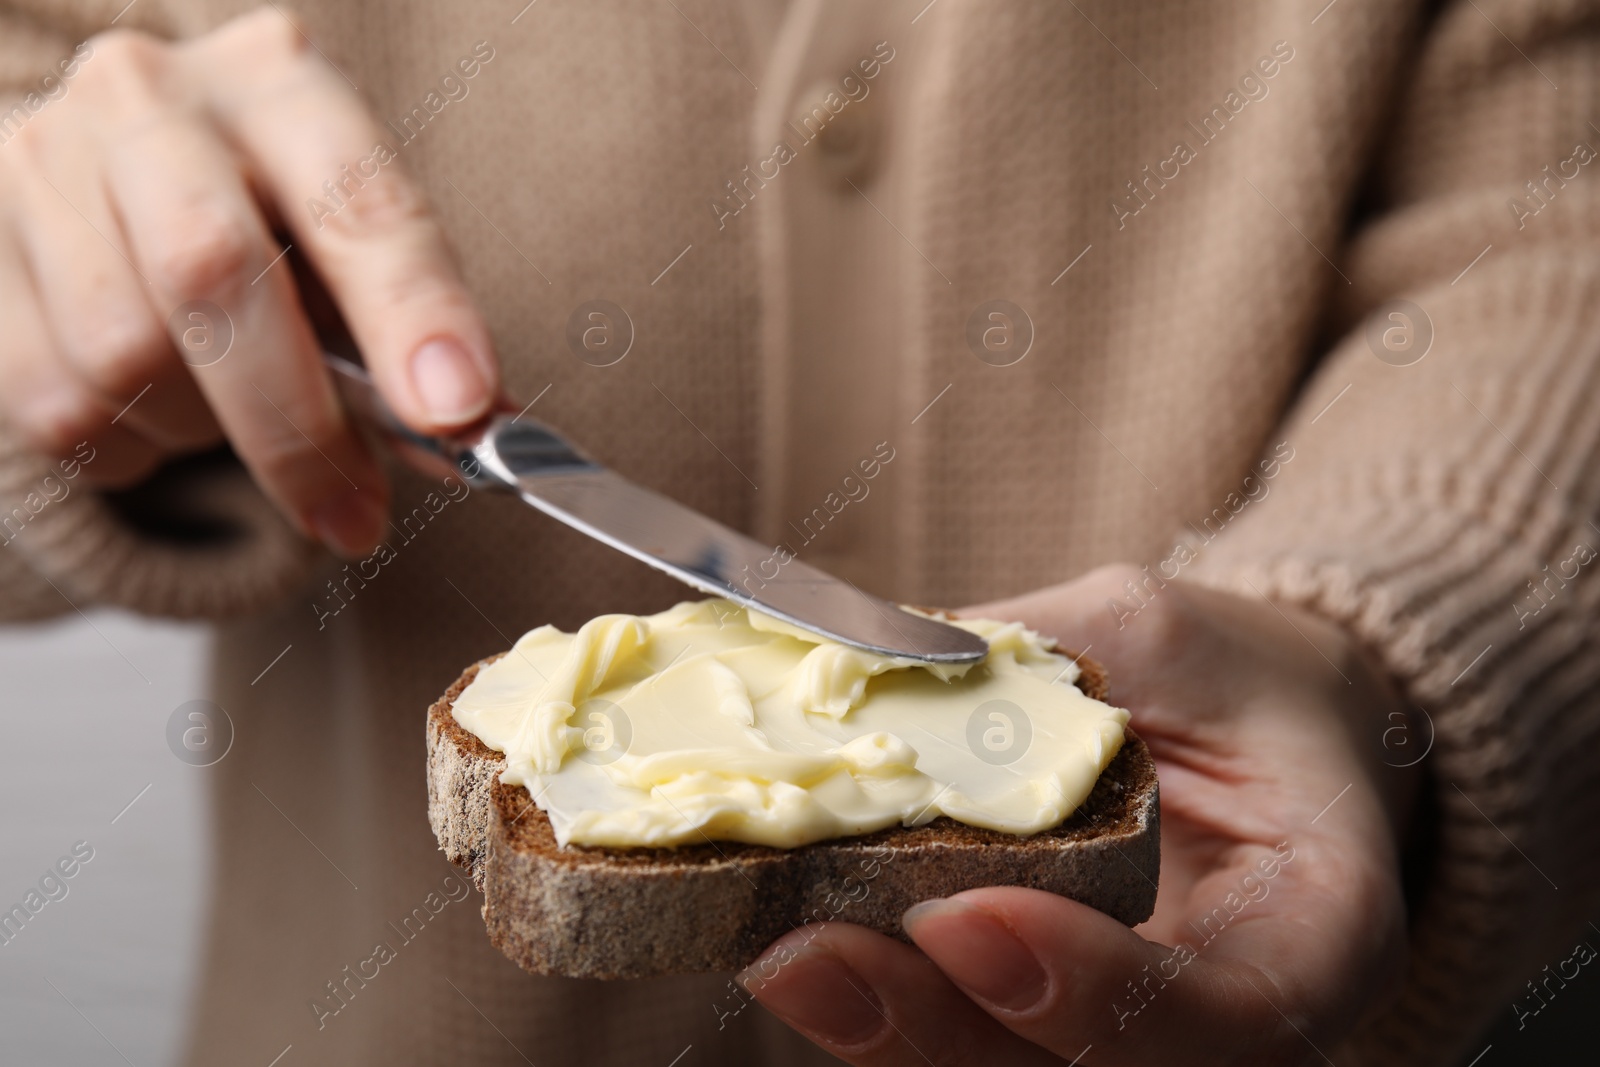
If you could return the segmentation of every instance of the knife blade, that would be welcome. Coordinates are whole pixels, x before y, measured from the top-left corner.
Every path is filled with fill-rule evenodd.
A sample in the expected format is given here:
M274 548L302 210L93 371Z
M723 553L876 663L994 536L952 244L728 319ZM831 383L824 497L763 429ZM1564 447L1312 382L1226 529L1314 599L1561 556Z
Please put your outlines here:
M347 408L384 433L403 456L420 469L439 475L454 473L476 487L511 492L536 509L705 593L726 598L821 636L866 651L928 663L957 664L978 662L989 650L983 638L935 619L912 613L802 561L786 549L766 546L661 494L636 484L598 463L548 425L504 410L457 434L430 437L407 428L382 400L363 366L328 353L323 358L334 375Z

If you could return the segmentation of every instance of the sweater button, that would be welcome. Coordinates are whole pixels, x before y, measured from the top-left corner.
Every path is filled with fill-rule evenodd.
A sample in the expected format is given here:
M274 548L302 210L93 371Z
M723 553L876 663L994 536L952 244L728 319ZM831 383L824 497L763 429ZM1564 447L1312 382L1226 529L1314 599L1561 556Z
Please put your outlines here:
M815 148L818 168L841 184L862 179L870 168L876 121L875 110L868 95L855 100L844 93L838 83L821 82L800 96L791 125L792 131L807 138L806 143Z

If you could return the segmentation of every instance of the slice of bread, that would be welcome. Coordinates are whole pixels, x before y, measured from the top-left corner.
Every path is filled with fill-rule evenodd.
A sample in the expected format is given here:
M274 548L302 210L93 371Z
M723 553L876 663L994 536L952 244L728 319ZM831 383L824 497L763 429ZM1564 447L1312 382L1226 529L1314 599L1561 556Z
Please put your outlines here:
M498 656L471 666L429 710L427 725L429 818L438 843L451 861L466 870L486 897L483 912L491 942L531 973L605 979L636 978L675 973L735 971L747 966L777 937L803 924L834 920L856 923L904 940L899 917L914 903L982 886L1011 885L1043 889L1086 903L1131 926L1150 917L1159 873L1158 789L1154 764L1144 743L1132 730L1078 812L1058 827L1026 838L962 824L943 816L920 828L897 827L785 850L726 841L669 849L613 849L558 845L549 821L524 788L499 783L505 759L455 722L451 706L480 670ZM1096 700L1106 697L1105 671L1085 658L1078 687Z

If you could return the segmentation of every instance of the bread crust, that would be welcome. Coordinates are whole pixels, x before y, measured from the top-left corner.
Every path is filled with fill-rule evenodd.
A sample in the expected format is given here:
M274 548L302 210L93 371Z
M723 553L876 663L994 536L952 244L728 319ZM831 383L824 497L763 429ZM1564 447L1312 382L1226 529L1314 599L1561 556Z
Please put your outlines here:
M1153 910L1159 873L1158 783L1149 750L1132 730L1080 809L1059 827L1026 838L965 825L944 817L917 828L892 827L871 834L782 849L726 841L668 849L612 849L557 845L551 824L523 787L499 783L505 759L453 720L452 703L493 656L469 667L429 710L427 721L428 816L441 849L485 894L483 914L492 944L530 973L609 979L742 969L776 938L796 927L832 920L853 922L906 941L899 918L914 903L984 886L1013 885L1044 889L1088 904L1131 926L1145 920ZM1106 675L1099 665L1081 658L1080 689L1099 700L1106 696Z

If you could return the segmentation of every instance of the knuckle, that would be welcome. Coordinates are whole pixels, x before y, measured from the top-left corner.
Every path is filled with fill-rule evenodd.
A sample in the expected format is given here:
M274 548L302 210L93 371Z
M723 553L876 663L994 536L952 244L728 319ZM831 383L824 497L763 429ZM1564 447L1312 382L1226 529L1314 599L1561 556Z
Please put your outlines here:
M21 104L11 104L11 112L0 111L0 122L8 136L1 138L6 148L5 158L11 168L18 168L24 171L36 171L42 168L52 139L52 124L47 121L28 121L28 114Z
M251 55L270 60L279 60L300 55L308 48L308 42L300 17L289 9L276 5L266 5L255 9L239 17L230 28L236 32L241 42Z
M279 487L289 498L308 501L333 481L344 482L329 459L344 451L344 428L334 417L299 416L285 407L286 418L270 410L264 414L268 428L248 446L245 453L252 468L264 482Z
M168 65L168 45L150 35L127 29L113 29L97 35L89 40L89 50L83 70L84 81L91 86L119 94L147 95L150 88L164 82Z
M381 170L374 176L367 179L354 170L342 184L345 194L342 208L326 216L326 224L337 233L348 236L359 236L375 230L391 230L421 224L431 226L431 214L426 200L418 189L408 178L390 171Z
M0 104L0 146L4 146L4 169L8 176L4 184L10 192L55 196L40 181L38 176L53 171L52 158L71 150L72 133L64 129L60 110L43 107L36 111L27 106L26 100L13 98Z
M380 282L374 290L380 301L386 306L398 309L425 308L428 314L442 321L470 322L476 319L478 313L470 295L461 285L441 270L429 270L424 268L396 273Z
M94 315L75 327L63 340L68 355L96 387L108 395L126 400L131 398L151 382L170 346L166 335L148 316L128 315Z
M249 229L242 220L225 213L200 210L165 234L160 245L153 253L150 265L156 284L170 293L186 299L217 295L236 287L244 278L253 259L254 246Z
M61 386L34 397L11 411L11 419L24 442L35 451L50 456L67 456L76 447L99 431L105 421L104 413L88 394L68 386Z
M1091 573L1091 577L1102 585L1114 589L1122 589L1127 581L1137 579L1140 575L1140 570L1131 563L1113 563L1100 566Z

